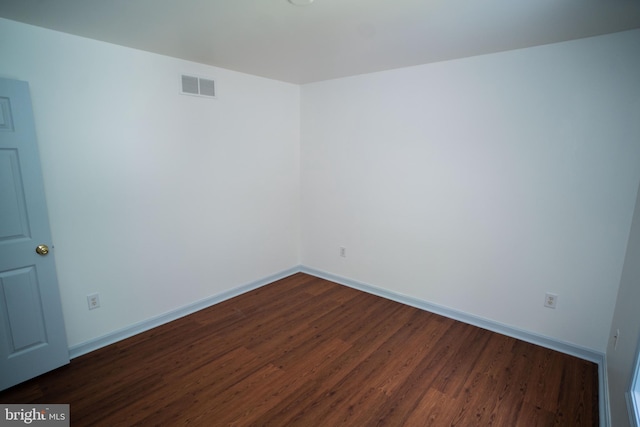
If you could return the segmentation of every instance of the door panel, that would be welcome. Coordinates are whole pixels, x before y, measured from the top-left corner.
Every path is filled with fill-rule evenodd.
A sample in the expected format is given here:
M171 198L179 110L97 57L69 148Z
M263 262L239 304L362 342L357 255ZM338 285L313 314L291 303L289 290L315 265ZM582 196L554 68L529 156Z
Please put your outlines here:
M18 150L14 149L6 149L0 148L0 199L3 203L0 207L0 217L2 220L0 223L0 241L4 241L30 237L24 194L24 189L20 178L21 174L19 169L18 154Z
M8 326L9 343L8 352L8 357L15 357L22 352L30 350L37 346L45 345L47 341L45 325L41 304L41 294L35 268L32 266L0 273L0 288L3 292L0 296L0 302L6 314L5 322Z
M28 84L14 80L0 79L0 390L4 389L70 362L61 306L42 177L40 166ZM43 244L51 249L47 255L40 255L35 252L36 247Z
M10 105L10 101L8 97L0 96L0 131L13 131L13 123L11 113Z

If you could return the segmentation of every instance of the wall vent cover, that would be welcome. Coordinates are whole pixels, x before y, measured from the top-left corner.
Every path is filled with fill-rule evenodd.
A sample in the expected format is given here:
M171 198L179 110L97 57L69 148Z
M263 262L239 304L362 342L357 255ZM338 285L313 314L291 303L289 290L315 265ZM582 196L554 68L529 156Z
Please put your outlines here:
M214 80L206 78L196 77L197 76L181 75L181 94L209 97L215 97L215 84Z

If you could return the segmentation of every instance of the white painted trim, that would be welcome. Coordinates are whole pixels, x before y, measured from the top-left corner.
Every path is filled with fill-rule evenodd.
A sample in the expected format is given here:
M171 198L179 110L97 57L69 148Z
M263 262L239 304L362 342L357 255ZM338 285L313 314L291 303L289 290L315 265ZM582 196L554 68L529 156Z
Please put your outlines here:
M598 395L599 399L599 405L600 427L611 427L610 401L609 394L608 371L607 372L608 367L606 357L606 353L602 353L602 359L598 362L599 384L599 391Z
M561 341L553 338L533 333L477 316L408 296L383 289L367 284L308 267L302 265L301 272L334 282L378 296L440 315L501 334L590 361L598 364L599 388L599 413L601 427L610 427L610 421L608 387L606 368L606 355L597 351Z
M90 352L109 345L170 322L221 302L240 295L291 275L301 271L300 265L291 268L218 294L195 302L165 313L137 323L94 339L89 340L73 346L69 348L69 354L71 359L81 356Z
M634 391L629 391L625 393L625 398L628 410L629 419L629 423L631 427L640 427L637 420L639 417L635 414L635 410L636 406L633 401L635 400L638 401L637 397L633 396Z
M639 342L634 360L632 377L631 378L629 389L625 394L626 404L631 426L640 427L640 344Z

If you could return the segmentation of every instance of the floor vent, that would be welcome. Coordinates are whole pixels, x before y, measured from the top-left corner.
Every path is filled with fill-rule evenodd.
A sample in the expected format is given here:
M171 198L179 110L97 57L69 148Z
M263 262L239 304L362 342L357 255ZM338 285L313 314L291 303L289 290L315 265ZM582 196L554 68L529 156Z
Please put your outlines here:
M187 95L191 95L209 97L215 97L215 84L214 80L192 76L186 75L181 75L181 93Z

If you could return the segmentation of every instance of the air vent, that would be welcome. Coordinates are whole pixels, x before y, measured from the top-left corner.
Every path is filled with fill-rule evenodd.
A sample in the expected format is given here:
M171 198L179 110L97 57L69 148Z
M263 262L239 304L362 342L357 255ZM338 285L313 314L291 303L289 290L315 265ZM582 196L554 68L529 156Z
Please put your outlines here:
M215 95L215 84L213 80L199 78L199 84L200 94L206 96L214 97Z
M215 84L214 80L210 79L186 75L181 75L181 94L200 96L209 97L215 97Z

